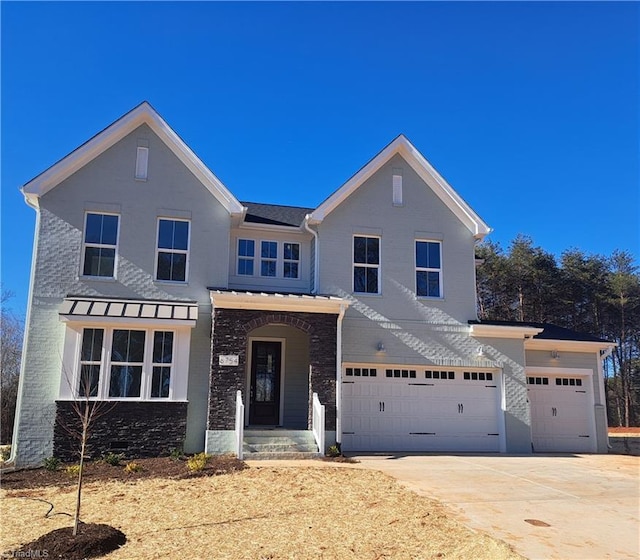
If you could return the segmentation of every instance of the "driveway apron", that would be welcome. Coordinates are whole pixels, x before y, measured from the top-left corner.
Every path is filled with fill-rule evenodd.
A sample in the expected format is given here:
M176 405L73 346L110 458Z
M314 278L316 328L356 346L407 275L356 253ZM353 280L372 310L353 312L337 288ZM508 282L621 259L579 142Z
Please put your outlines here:
M451 508L465 525L483 531L512 545L517 552L530 559L594 560L609 559L640 559L640 457L618 455L553 455L511 456L493 454L479 455L461 455L366 455L356 457L364 467L381 470L420 494L439 500Z

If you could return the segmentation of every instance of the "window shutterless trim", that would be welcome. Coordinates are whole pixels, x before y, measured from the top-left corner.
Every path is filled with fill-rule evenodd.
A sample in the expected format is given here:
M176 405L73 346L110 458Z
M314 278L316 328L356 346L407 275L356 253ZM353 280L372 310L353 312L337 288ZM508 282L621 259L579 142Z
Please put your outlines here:
M236 245L236 276L255 276L255 262L256 242L254 239L244 238L238 238ZM253 255L249 256L240 254L240 246L241 242L251 243L253 248ZM240 270L240 261L245 262L251 262L251 274L241 273Z
M80 270L80 277L88 279L97 279L101 280L117 278L118 252L119 240L121 225L120 213L99 211L85 210L84 217L84 227L83 231ZM110 244L89 242L86 241L87 233L87 223L89 215L108 216L115 216L117 220L116 240L115 245ZM98 248L113 249L114 253L113 274L109 276L103 275L84 274L84 270L86 261L86 251L88 247Z
M415 283L416 297L420 298L439 299L443 299L443 276L442 272L443 264L443 260L442 241L433 239L415 239L414 244ZM418 266L417 257L417 253L418 243L430 243L438 245L440 267L422 267ZM433 273L438 273L438 291L440 293L436 296L427 294L418 294L418 272Z
M353 234L352 241L352 287L353 293L368 295L381 295L381 264L382 260L381 255L382 249L381 236L364 234ZM360 263L355 261L355 243L357 238L368 239L378 239L378 248L377 263ZM356 268L376 269L377 273L377 290L374 292L366 291L356 291ZM365 261L366 259L366 241L365 243Z
M187 284L189 280L190 257L191 233L191 220L189 219L164 216L158 216L157 221L155 254L154 277L154 281L158 282L176 284ZM160 240L160 225L161 221L178 222L183 222L187 223L187 249L163 248L159 248ZM158 265L160 253L181 254L185 254L185 276L184 280L165 279L158 278Z
M279 277L278 271L279 255L279 245L278 241L272 240L262 240L261 238L259 245L260 249L260 253L259 257L260 261L260 265L259 276L265 278L275 278ZM263 257L263 244L275 244L276 254L275 258L270 256L268 257ZM263 274L263 263L274 263L274 274L272 275Z

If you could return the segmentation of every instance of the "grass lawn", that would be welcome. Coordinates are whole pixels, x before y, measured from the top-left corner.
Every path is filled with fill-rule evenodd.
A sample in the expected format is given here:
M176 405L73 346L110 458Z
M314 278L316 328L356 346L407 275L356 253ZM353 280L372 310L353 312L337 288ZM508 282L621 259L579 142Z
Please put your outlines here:
M89 480L83 492L83 520L88 523L104 523L122 530L128 539L124 547L103 557L109 559L260 559L419 559L444 558L501 560L521 558L505 544L463 526L439 503L417 495L403 488L387 475L355 466L310 461L309 466L295 467L254 466L242 471L200 478L174 478L132 477L116 480ZM3 489L0 510L2 521L0 552L13 550L47 532L70 524L71 519L63 514L45 518L49 505L29 498L45 499L55 505L54 513L73 512L75 495L73 486L47 485L43 486Z

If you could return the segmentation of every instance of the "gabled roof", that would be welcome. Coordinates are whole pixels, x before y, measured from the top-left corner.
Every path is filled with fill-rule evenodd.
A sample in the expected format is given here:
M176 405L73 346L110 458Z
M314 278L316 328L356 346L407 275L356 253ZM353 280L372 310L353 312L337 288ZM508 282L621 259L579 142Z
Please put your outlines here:
M29 205L37 207L38 199L141 125L146 123L153 131L225 208L231 214L241 214L243 210L242 205L153 108L148 102L144 101L96 135L20 188Z
M341 187L331 195L316 209L311 214L310 221L319 223L395 155L400 154L420 177L473 234L476 238L481 239L489 233L491 229L454 190L438 172L428 162L402 133L389 144L353 176Z
M306 215L312 212L314 208L307 208L290 206L267 204L243 201L241 204L248 208L244 220L245 223L249 223L273 225L296 227L300 227L304 220Z

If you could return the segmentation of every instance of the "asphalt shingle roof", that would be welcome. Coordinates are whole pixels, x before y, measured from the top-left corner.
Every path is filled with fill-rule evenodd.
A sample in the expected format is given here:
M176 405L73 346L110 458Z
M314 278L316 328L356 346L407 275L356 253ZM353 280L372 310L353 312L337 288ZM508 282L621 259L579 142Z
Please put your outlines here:
M314 208L309 208L248 202L243 201L240 203L248 208L245 218L245 222L250 223L254 223L298 227L301 225L306 215L312 212Z
M532 338L539 339L576 341L594 342L610 342L589 334L576 331L548 323L538 322L499 321L483 320L481 321L473 320L468 322L471 324L501 326L531 327L545 329L540 333Z

